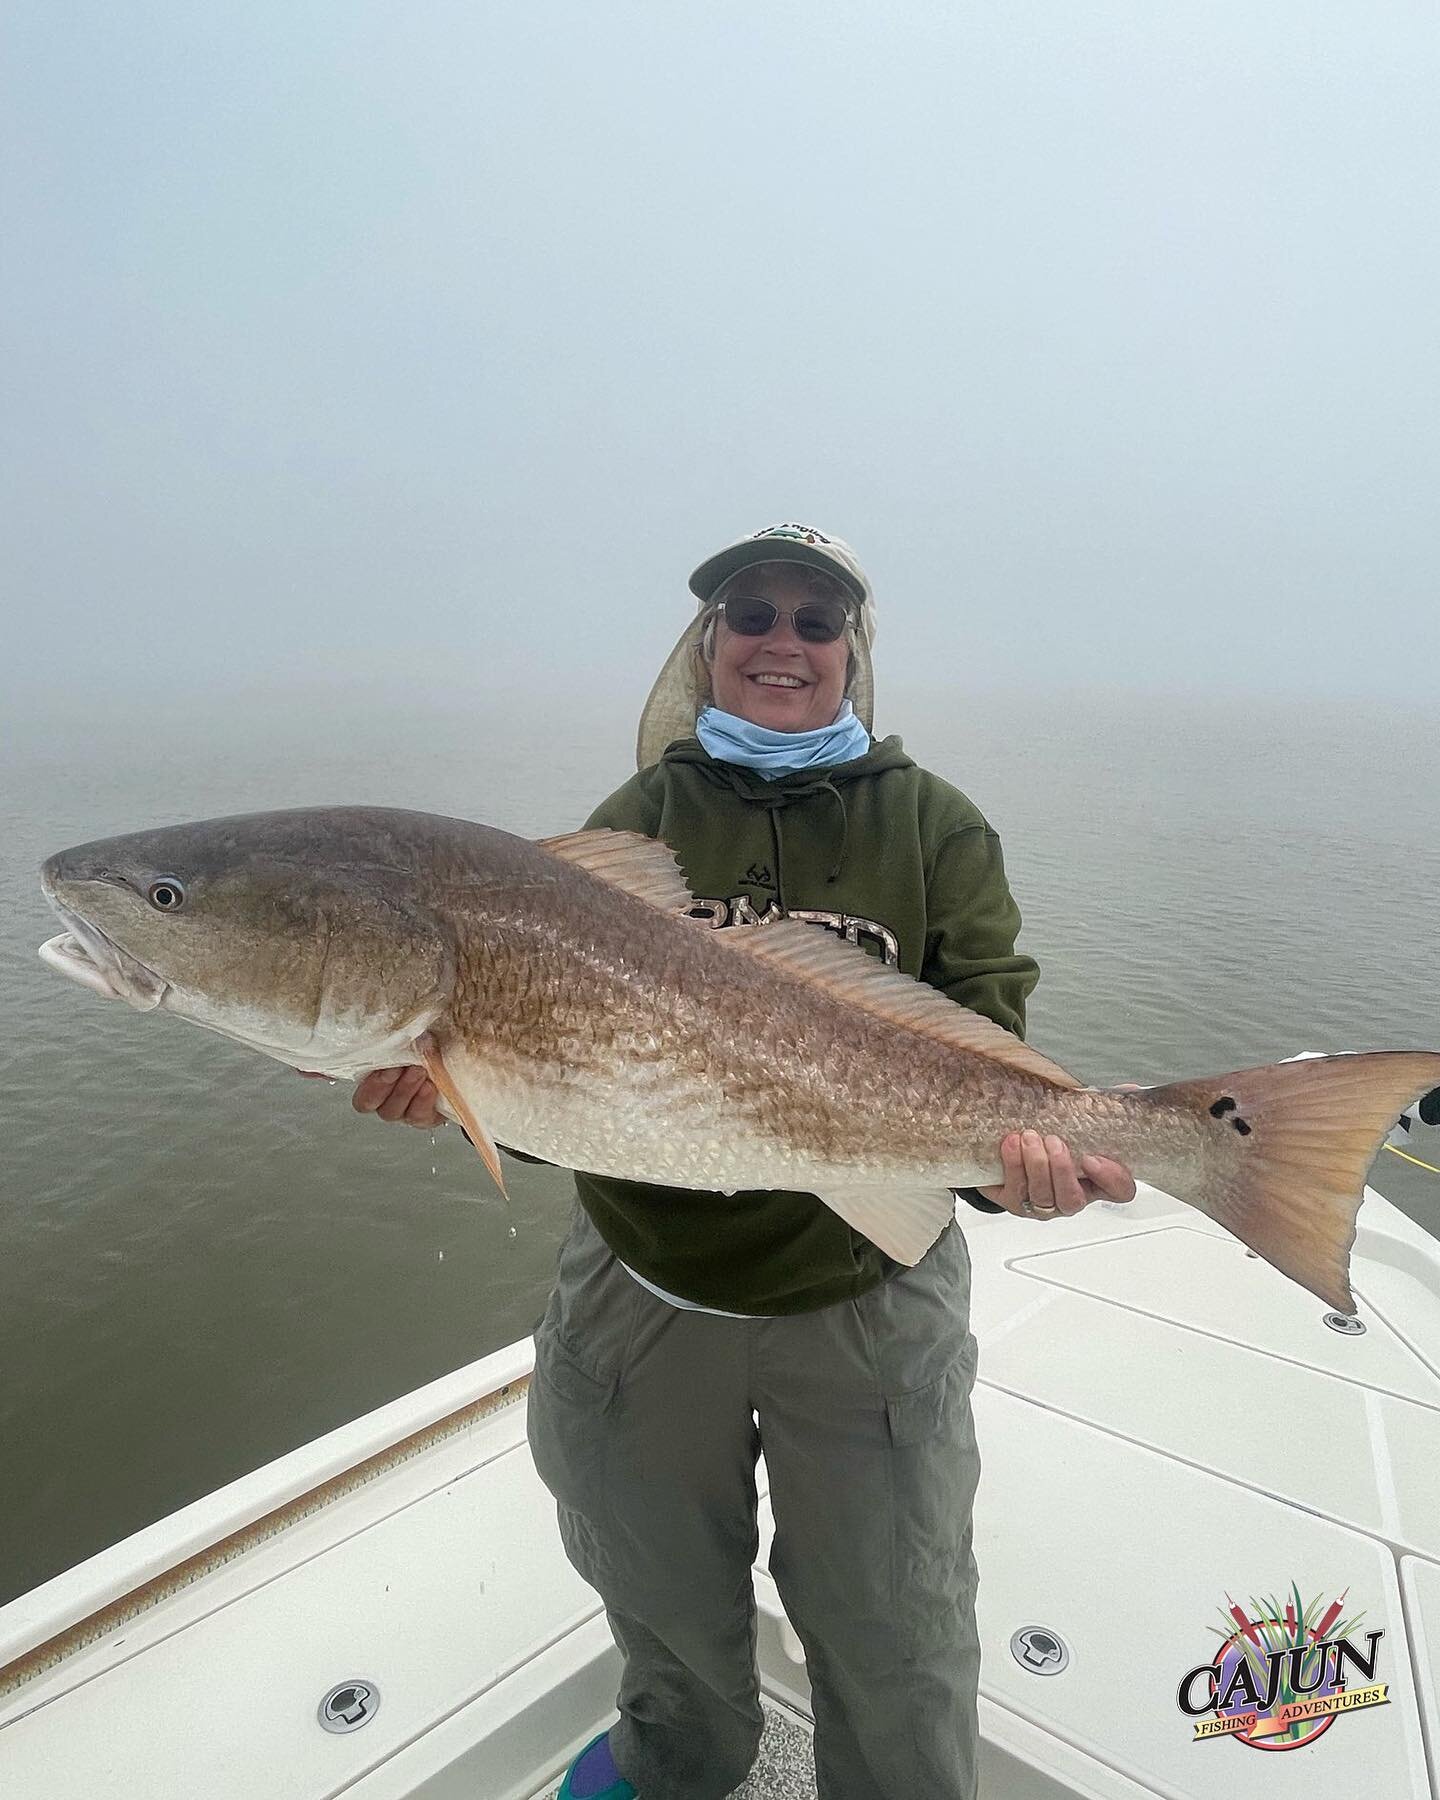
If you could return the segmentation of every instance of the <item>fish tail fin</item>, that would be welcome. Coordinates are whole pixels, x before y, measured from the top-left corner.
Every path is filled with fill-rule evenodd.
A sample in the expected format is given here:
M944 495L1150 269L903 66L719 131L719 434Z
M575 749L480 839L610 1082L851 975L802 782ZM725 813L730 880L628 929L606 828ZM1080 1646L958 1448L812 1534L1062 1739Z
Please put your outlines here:
M1348 1263L1367 1172L1400 1111L1418 1092L1440 1080L1440 1054L1396 1051L1309 1058L1149 1089L1145 1099L1198 1112L1204 1126L1204 1150L1194 1177L1174 1183L1176 1194L1218 1222L1269 1263L1341 1312L1354 1313Z

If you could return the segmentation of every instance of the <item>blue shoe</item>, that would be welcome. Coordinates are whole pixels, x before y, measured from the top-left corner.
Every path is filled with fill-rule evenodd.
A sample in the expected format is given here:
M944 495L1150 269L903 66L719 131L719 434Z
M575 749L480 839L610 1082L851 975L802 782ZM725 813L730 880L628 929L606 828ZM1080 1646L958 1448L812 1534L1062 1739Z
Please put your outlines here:
M592 1740L572 1763L557 1796L557 1800L635 1800L638 1791L618 1773L610 1753L607 1730Z

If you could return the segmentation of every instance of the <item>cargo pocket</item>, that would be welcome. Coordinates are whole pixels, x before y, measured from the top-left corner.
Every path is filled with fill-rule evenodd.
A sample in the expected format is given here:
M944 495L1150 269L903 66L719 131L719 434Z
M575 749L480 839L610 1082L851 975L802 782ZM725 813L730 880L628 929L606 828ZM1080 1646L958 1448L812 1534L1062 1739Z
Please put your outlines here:
M981 1467L971 1408L974 1353L958 1356L940 1376L913 1390L885 1398L895 1469L893 1484L894 1529L893 1598L908 1657L923 1657L933 1653L957 1651L962 1639L974 1632L975 1567L972 1551L972 1512Z
M608 1511L606 1498L609 1430L607 1414L618 1388L618 1373L601 1367L547 1319L536 1334L536 1356L527 1409L527 1433L535 1466L543 1482L562 1507L601 1528Z
M960 1353L939 1376L914 1389L884 1397L891 1444L896 1448L913 1447L937 1436L947 1426L965 1418L974 1381L978 1348L973 1335L967 1334L967 1341Z

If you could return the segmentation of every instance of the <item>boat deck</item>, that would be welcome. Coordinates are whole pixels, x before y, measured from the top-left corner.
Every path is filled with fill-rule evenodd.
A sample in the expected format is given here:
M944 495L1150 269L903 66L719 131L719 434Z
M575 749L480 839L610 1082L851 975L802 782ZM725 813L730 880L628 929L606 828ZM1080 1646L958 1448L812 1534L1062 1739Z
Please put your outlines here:
M974 1414L984 1470L975 1515L981 1640L982 1795L1019 1800L1313 1796L1316 1791L1439 1800L1440 1688L1440 1247L1377 1195L1367 1193L1353 1268L1364 1333L1332 1330L1321 1306L1192 1211L1148 1189L1130 1207L1094 1205L1062 1235L1007 1217L966 1216L980 1363ZM243 1800L345 1796L360 1800L537 1800L612 1712L618 1665L597 1599L566 1563L524 1439L528 1340L394 1403L175 1515L0 1611L0 1789L8 1800ZM1375 1630L1383 1702L1343 1716L1288 1756L1196 1734L1176 1699L1184 1672L1211 1658L1232 1601L1246 1612L1295 1585L1305 1603L1342 1597L1359 1648ZM777 1713L745 1800L810 1795L805 1667L767 1572L768 1515L756 1570L762 1687ZM357 1680L374 1684L379 1709L345 1736L320 1730L316 1712L328 1690ZM1069 1665L1049 1676L1022 1665L1011 1641L1036 1626L1067 1645Z
M765 1701L766 1723L756 1764L746 1781L733 1794L730 1800L816 1800L816 1793L810 1722L770 1701ZM546 1786L543 1800L555 1800L559 1783Z

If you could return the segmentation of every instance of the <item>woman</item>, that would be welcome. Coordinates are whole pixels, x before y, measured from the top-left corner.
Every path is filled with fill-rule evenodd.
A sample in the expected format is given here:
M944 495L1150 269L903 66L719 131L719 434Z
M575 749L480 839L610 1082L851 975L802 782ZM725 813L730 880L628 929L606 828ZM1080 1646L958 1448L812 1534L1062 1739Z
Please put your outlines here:
M578 1210L537 1344L529 1411L534 1460L555 1497L569 1558L601 1595L624 1662L617 1725L581 1753L561 1790L567 1800L719 1800L745 1778L763 1725L754 1672L755 1460L764 1448L776 1529L769 1567L803 1645L814 1698L817 1787L823 1800L974 1800L979 1667L970 1513L979 1467L970 1412L976 1343L968 1328L969 1264L962 1232L950 1226L915 1268L898 1266L810 1194L702 1194L577 1174ZM1037 966L1014 950L1019 921L995 835L968 799L910 761L896 738L872 740L872 591L848 545L806 526L778 525L726 547L690 577L700 606L659 676L640 722L637 775L596 810L588 825L637 830L676 849L703 918L722 928L794 913L854 941L1019 1034ZM1089 1157L1078 1172L1064 1143L1026 1131L999 1146L1006 1180L966 1199L1040 1219L1076 1213L1093 1198L1131 1199L1135 1183L1118 1163ZM421 1070L377 1071L357 1087L356 1109L433 1128L436 1096Z

